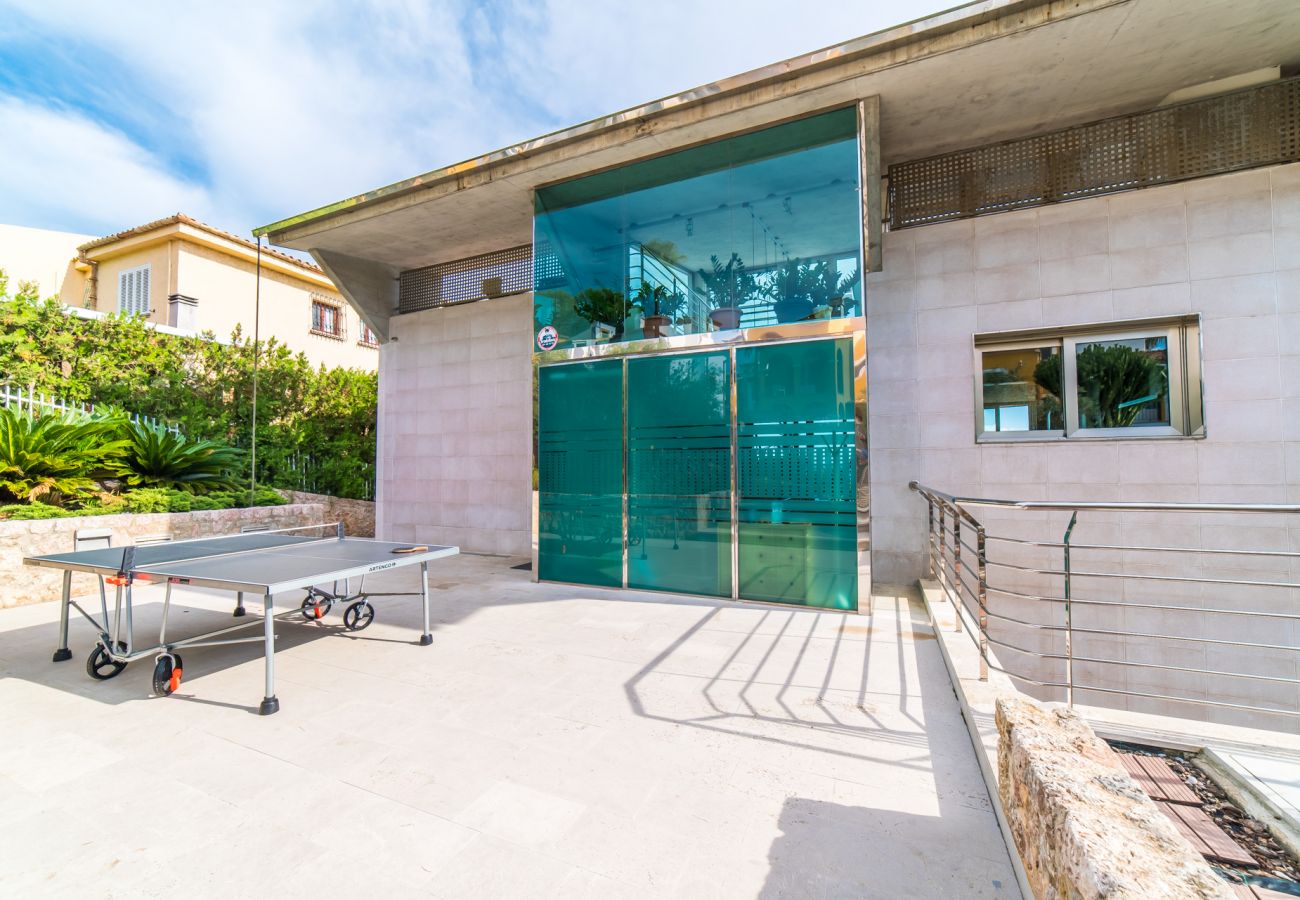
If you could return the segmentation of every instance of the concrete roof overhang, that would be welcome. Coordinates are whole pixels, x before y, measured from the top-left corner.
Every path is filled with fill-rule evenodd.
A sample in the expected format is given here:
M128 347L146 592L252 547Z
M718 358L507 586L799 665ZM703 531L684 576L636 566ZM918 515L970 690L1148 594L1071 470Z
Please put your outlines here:
M1300 65L1300 4L1289 0L984 0L484 155L260 228L274 243L311 252L329 273L347 264L376 276L531 242L532 191L535 187L876 95L880 96L882 165L1150 108L1177 89L1264 67Z

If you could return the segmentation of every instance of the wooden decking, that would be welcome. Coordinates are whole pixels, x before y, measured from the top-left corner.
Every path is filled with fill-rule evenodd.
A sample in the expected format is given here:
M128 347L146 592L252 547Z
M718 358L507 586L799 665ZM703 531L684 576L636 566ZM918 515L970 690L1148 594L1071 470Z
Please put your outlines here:
M1190 843L1207 859L1242 866L1256 866L1257 862L1202 809L1202 800L1178 776L1165 761L1157 757L1137 754L1119 753L1120 759L1128 772Z

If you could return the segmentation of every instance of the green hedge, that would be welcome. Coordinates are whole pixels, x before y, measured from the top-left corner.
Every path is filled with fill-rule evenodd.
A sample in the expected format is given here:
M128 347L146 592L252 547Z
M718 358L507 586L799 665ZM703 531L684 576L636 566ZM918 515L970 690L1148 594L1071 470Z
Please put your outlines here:
M98 501L75 508L66 508L39 502L5 505L0 505L0 520L35 520L128 513L170 513L237 508L285 505L288 501L279 491L261 486L256 492L213 492L201 495L167 488L140 488L117 495L106 495Z
M188 437L217 440L245 450L251 446L254 343L237 329L227 342L162 334L145 326L140 318L121 316L87 319L66 313L56 300L40 300L31 285L20 285L11 297L4 273L0 270L0 378L72 401L111 405L177 424ZM313 367L306 358L272 339L260 343L257 439L257 481L291 490L304 486L296 467L307 454L315 461L310 490L342 497L368 498L372 489L375 458L377 375L357 369Z

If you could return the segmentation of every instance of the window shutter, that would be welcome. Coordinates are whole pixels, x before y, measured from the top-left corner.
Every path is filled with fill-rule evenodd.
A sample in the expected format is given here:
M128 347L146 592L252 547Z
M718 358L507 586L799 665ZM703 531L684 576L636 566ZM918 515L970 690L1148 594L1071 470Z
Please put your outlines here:
M147 315L149 311L150 282L151 266L144 265L119 273L119 312L130 315Z

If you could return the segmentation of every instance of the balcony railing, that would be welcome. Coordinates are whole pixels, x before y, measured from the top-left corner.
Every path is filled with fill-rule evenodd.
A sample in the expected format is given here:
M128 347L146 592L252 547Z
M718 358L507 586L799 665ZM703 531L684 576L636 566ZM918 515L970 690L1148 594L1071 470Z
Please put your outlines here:
M1300 506L1249 504L1009 501L955 496L912 482L928 509L928 563L930 575L956 613L956 630L969 632L978 650L980 679L992 669L1010 676L1029 692L1053 699L1269 728L1294 728L1300 713L1300 555L1291 548L1300 536ZM1080 540L1089 531L1100 537Z

